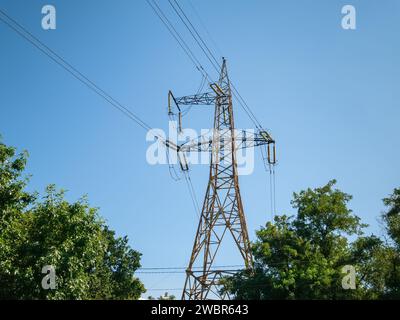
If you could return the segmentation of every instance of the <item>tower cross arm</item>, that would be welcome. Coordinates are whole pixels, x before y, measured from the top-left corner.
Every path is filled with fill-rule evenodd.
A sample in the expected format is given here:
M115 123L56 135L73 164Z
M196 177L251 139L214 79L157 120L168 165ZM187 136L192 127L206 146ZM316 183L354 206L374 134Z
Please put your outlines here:
M177 147L180 152L211 152L213 145L213 140L219 140L219 144L224 144L226 148L231 145L232 139L234 139L236 149L242 149L256 147L266 145L275 145L275 140L271 136L266 130L261 130L255 133L248 131L242 130L236 132L233 137L229 135L215 133L213 136L208 137L202 136L197 139L189 141Z
M216 100L216 98L215 94L211 92L206 92L208 93L204 93L192 95L181 97L175 98L175 100L176 104L180 106L187 105L214 105Z
M214 83L210 85L211 91L203 93L199 93L192 95L185 96L179 97L175 97L171 91L169 91L168 98L168 114L174 113L172 104L175 104L179 112L181 112L181 106L204 105L215 105L215 104L219 98L226 97L226 94L221 88L218 84Z

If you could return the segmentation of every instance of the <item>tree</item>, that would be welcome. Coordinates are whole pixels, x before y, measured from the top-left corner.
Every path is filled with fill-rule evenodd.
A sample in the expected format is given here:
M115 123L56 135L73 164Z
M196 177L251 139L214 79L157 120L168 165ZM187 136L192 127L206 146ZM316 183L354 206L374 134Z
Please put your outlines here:
M357 267L357 284L359 292L359 298L366 299L381 299L385 290L386 284L384 275L386 274L389 268L387 257L391 250L391 248L385 245L383 241L374 235L370 235L372 236L360 237L351 244L349 264Z
M387 198L383 199L384 204L388 209L382 216L383 220L385 224L387 233L390 239L392 246L387 250L386 261L388 261L385 276L386 289L384 293L384 298L391 299L400 299L400 227L400 189L394 189L393 193Z
M166 291L164 295L159 297L156 299L154 297L150 296L149 295L148 300L171 300L175 300L175 296L173 295L169 295Z
M27 184L27 180L20 177L26 165L27 152L17 155L16 154L15 148L9 147L3 144L0 136L0 298L7 298L9 293L16 291L16 284L13 280L15 276L15 263L18 259L15 249L23 239L24 227L22 212L26 210L35 200L35 195L24 191Z
M358 239L353 243L352 252L356 260L359 261L359 267L360 281L364 287L366 296L370 298L391 299L400 299L400 200L400 189L394 189L393 193L387 198L382 200L387 209L382 215L382 219L384 224L386 233L388 237L385 242L373 236Z
M138 299L145 290L142 283L133 275L140 266L140 254L129 247L127 238L116 237L115 232L109 229L98 215L97 209L90 207L85 197L71 204L64 198L64 191L57 191L54 185L49 186L43 199L38 199L38 193L31 194L25 191L28 180L21 177L25 168L27 156L26 152L16 156L15 149L0 143L0 299ZM57 287L55 290L44 290L41 285L44 275L40 272L46 264L55 267Z
M400 249L400 189L394 189L393 193L387 198L383 199L384 205L389 208L383 215L383 219L386 225L386 229L388 234L394 243L397 248Z
M224 289L239 299L357 299L367 297L364 285L358 285L355 290L346 290L342 289L343 266L351 264L357 268L367 260L364 254L367 249L374 250L381 247L381 242L374 238L365 238L364 243L358 242L358 256L356 249L348 242L348 236L360 236L364 226L359 219L347 206L352 196L333 188L336 182L333 180L321 188L309 189L294 194L292 204L297 211L296 217L276 216L273 224L269 222L257 232L257 240L253 245L253 253L255 261L255 268L253 272L243 271L226 280ZM359 274L356 283L362 284Z

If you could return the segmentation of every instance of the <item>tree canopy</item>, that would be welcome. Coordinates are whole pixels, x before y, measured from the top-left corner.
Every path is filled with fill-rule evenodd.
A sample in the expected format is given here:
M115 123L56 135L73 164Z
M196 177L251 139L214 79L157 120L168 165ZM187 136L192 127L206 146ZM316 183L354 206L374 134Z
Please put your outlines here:
M294 193L292 204L297 211L295 216L276 216L273 223L269 222L256 233L257 239L252 248L256 266L253 271L243 271L226 279L224 289L239 299L383 299L398 298L400 285L399 268L399 240L400 192L396 189L391 197L384 199L384 204L388 207L388 211L382 215L386 223L388 234L395 244L393 246L373 235L364 237L363 230L366 226L360 220L347 206L352 196L334 188L336 181L333 180L323 187ZM342 268L346 266L353 266L356 272L356 288L344 289L342 285L346 273Z
M99 217L97 209L91 207L85 197L76 202L68 202L63 191L58 191L53 184L48 187L44 196L40 197L38 193L27 192L26 188L29 180L23 175L27 160L27 153L16 154L15 149L0 142L0 299L138 299L145 290L143 285L133 274L140 266L140 253L129 247L127 237L117 237L114 231L110 230L103 220ZM45 275L42 271L43 266L53 266L56 274L56 290L45 290L42 286L42 280Z

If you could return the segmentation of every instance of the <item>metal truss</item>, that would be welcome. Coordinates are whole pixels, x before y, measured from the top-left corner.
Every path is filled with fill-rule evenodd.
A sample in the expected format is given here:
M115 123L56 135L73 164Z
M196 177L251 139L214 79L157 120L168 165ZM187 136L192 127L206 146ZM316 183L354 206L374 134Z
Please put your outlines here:
M273 155L268 151L268 160L272 165L275 161L275 142L265 129L257 132L235 131L231 87L227 71L226 61L224 58L218 83L211 85L211 92L176 98L169 91L169 114L173 114L172 101L176 105L180 117L181 109L186 105L215 105L213 133L211 137L201 137L197 140L178 145L168 142L167 146L176 151L181 156L189 152L211 152L211 159L208 183L196 235L188 267L186 271L186 279L181 299L190 300L219 299L230 299L226 293L221 292L221 281L225 276L235 274L235 270L224 270L212 268L223 240L227 234L231 235L243 260L246 269L253 269L253 261L245 217L240 193L236 154L237 150L243 148L257 147L262 145L273 146ZM182 170L187 170L187 164L181 165ZM200 264L201 270L196 269Z

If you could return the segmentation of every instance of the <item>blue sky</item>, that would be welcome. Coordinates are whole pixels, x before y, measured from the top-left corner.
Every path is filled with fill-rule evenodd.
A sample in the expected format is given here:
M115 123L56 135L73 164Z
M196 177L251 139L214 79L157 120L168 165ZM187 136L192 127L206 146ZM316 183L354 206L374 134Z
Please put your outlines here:
M217 55L226 55L231 79L263 125L271 131L278 144L277 189L277 209L279 213L293 214L290 204L292 193L308 187L319 187L334 178L338 180L338 187L354 196L349 206L371 227L367 231L382 234L378 219L383 208L381 199L400 185L400 146L398 133L400 90L400 47L398 37L400 26L400 2L394 0L378 1L325 1L297 0L265 1L191 0L218 46ZM119 235L129 235L131 246L143 253L142 263L144 267L185 267L192 248L197 221L185 183L171 180L166 166L149 166L145 157L147 146L144 130L118 112L31 45L0 22L0 132L6 143L29 151L30 157L27 172L32 174L30 189L42 191L49 182L68 190L68 199L75 200L85 193ZM200 84L201 76L144 1L49 0L45 1L0 0L0 7L82 72L155 128L167 128L167 93L171 88L178 96L194 93ZM269 179L258 156L254 174L240 178L242 196L251 239L255 238L254 232L271 217L269 201ZM184 274L140 274L147 288L182 288ZM192 111L190 125L197 129L212 126L212 108L200 107ZM197 196L202 201L207 181L208 166L196 166L190 170ZM57 8L57 30L46 31L41 28L41 7L51 3ZM346 4L353 4L357 11L357 29L352 31L341 29L341 7ZM158 2L183 34L211 74L215 74L170 8L167 1ZM215 48L187 1L181 0L182 5L211 47ZM237 127L250 128L252 124L236 104L235 117ZM224 264L240 264L234 252L227 249L220 258ZM147 294L156 295L163 292L149 290Z

